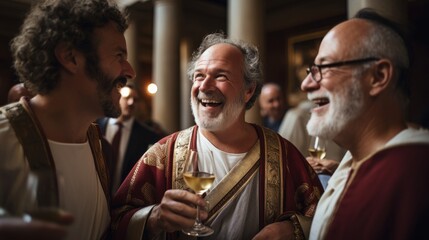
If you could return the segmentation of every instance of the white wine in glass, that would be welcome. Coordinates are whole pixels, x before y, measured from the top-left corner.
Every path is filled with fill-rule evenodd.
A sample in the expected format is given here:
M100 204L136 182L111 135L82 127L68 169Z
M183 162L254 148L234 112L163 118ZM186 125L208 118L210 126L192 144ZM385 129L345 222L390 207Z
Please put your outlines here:
M184 175L183 173L184 180L188 187L192 189L196 194L200 196L210 189L215 179L214 173L210 173L199 171L198 162L197 152L191 149L185 164ZM212 235L214 231L210 228L202 224L199 218L199 205L196 206L197 212L195 222L192 228L182 230L182 232L188 235L193 236L207 236Z
M309 149L308 150L311 157L322 159L326 156L326 151L325 140L320 138L316 136L317 137L311 137Z
M185 172L183 176L185 181L188 187L192 189L196 194L201 195L205 192L211 187L213 183L215 178L214 174L212 174L204 172L200 172L196 171L197 172Z

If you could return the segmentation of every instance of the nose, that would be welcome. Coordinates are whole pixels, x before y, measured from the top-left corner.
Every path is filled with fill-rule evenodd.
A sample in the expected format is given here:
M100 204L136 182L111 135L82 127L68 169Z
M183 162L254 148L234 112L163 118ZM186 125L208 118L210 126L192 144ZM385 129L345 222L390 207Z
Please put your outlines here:
M304 80L302 81L301 86L301 90L305 92L310 92L318 89L319 87L320 89L320 84L313 80L311 76L311 74L308 74Z
M210 89L214 86L215 82L214 80L209 77L211 76L206 76L204 80L202 81L198 81L199 83L199 90L202 91L206 91Z
M128 61L124 61L123 67L123 71L124 75L127 79L134 79L136 76L136 74L133 68L129 62Z

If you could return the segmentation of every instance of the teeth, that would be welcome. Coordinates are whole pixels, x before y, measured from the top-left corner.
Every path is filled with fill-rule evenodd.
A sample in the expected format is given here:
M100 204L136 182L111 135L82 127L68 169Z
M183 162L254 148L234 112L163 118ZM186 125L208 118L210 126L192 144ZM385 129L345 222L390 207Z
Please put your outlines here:
M320 98L316 99L313 99L313 101L316 105L321 106L329 103L329 100L325 98Z
M214 100L202 99L201 102L205 104L216 104L221 103Z

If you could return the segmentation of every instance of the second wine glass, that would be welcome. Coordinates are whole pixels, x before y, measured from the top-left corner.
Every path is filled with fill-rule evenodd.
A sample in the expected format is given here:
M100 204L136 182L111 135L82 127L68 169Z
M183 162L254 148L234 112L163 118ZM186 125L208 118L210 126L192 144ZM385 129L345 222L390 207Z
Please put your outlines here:
M206 191L210 189L215 179L215 174L211 173L200 171L198 164L198 155L196 151L190 150L187 158L185 163L185 167L183 175L184 180L188 187L192 189L197 195L202 196ZM186 234L192 236L207 236L212 235L214 231L210 228L202 224L199 217L199 205L196 206L197 213L194 226L190 229L181 230Z
M311 157L322 159L326 156L326 140L323 139L317 136L311 136L309 147L309 149L308 150Z
M52 172L48 170L39 170L37 171L30 171L27 177L26 186L26 192L25 196L21 200L26 202L22 204L23 206L23 216L24 220L29 221L34 218L41 220L55 222L59 222L61 216L57 201L55 196L56 189L55 191L56 186L54 182L55 180Z

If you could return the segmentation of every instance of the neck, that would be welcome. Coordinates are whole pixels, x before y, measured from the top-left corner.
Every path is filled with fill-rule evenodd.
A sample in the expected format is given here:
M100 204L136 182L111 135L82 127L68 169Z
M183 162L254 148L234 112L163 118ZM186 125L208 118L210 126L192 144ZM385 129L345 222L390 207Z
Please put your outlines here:
M358 161L370 156L385 146L386 143L400 132L406 128L406 124L402 112L392 108L376 109L377 108L370 109L361 117L352 121L345 129L348 129L338 136L335 140L337 142L343 147L349 150L352 154L354 159Z
M118 118L119 121L124 122L125 122L131 119L133 117L130 115L120 115Z
M30 106L37 118L46 137L51 140L67 143L81 143L86 141L87 137L87 131L91 123L95 120L97 116L83 112L82 107L70 100L71 98L67 99L67 96L59 96L54 93L45 96L37 95L30 100ZM61 98L61 102L57 100Z
M200 129L201 133L215 146L219 149L226 152L231 153L243 153L249 151L253 145L257 142L258 138L255 128L250 124L243 121L243 122L218 131L211 131L201 128Z

